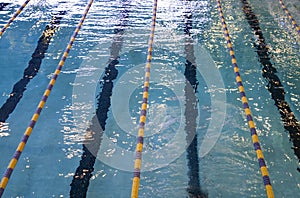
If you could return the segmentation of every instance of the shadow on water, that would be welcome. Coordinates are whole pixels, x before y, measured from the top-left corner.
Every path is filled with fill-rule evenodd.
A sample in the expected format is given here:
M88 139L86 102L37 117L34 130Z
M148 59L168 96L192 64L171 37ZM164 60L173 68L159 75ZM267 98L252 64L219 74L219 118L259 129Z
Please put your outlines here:
M300 127L299 122L296 118L289 105L285 100L285 93L284 88L278 76L276 75L277 71L273 66L270 60L268 48L264 37L261 29L259 25L259 21L256 15L253 11L250 5L247 0L241 0L243 7L243 11L248 22L256 38L256 42L254 42L254 46L256 50L259 60L263 67L262 70L263 74L262 74L268 83L267 88L270 93L281 116L285 129L289 132L290 138L293 144L293 148L294 152L298 159L298 165L300 162ZM300 168L298 166L297 170L300 172Z

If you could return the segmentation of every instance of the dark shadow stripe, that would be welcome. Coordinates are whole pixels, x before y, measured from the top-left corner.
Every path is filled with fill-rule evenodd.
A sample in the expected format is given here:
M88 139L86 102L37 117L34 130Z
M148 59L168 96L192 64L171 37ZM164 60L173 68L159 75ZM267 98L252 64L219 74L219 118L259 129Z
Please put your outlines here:
M263 74L262 74L268 83L267 87L274 101L276 106L280 113L285 129L289 132L290 138L293 144L293 148L294 152L298 159L298 163L300 163L300 127L299 122L296 118L289 105L285 100L285 93L284 88L278 76L276 75L277 71L273 66L270 60L268 48L264 37L261 29L259 25L259 21L257 17L253 11L247 0L241 0L243 7L243 11L250 26L258 40L254 44L259 60L263 67L262 70ZM297 170L300 171L300 169L298 166Z
M74 175L71 183L70 196L72 198L85 198L86 196L92 174L94 170L94 165L96 160L97 154L101 144L103 133L105 130L106 121L108 112L111 105L111 99L113 87L113 80L117 79L118 71L115 66L119 63L119 54L121 50L123 42L122 34L124 34L124 30L127 25L127 19L129 15L128 7L125 6L129 1L122 2L122 6L124 9L121 14L122 16L120 20L120 23L115 30L115 35L111 48L111 56L109 65L105 68L105 72L104 76L100 81L101 86L102 90L99 94L97 101L97 105L96 114L92 119L91 124L86 131L87 136L83 144L83 153L81 157L80 164L77 168Z
M11 3L0 3L0 11L4 11L3 10L6 6L10 4Z
M187 143L189 144L187 148L188 172L188 176L189 178L187 191L190 198L204 198L208 197L208 194L202 190L200 185L199 166L198 148L197 125L197 118L198 114L197 103L198 103L196 95L198 83L196 76L197 67L195 62L196 58L194 55L194 51L193 40L190 35L190 31L192 28L192 14L188 12L185 15L185 24L184 31L186 35L185 46L186 61L184 74L186 78L185 93L186 102L185 107L185 113L186 123L185 130L187 134L186 139Z
M27 84L31 81L30 80L34 78L38 72L40 68L42 61L47 50L50 42L59 24L62 17L60 15L66 14L64 13L66 12L61 12L56 15L53 16L49 26L47 25L38 41L38 44L34 52L31 57L32 57L28 64L27 68L25 69L23 74L23 78L16 83L13 87L13 89L5 103L4 103L0 109L0 123L6 121L11 113L12 113L23 96L24 93L26 89Z
M85 141L83 145L83 153L81 157L80 164L76 170L75 174L71 183L70 197L75 198L82 198L86 197L90 179L94 170L94 166L96 158L102 139L103 132L105 128L107 116L111 102L110 98L112 97L113 81L117 77L118 73L116 66L118 64L118 60L114 59L105 69L105 75L103 78L102 93L101 91L100 96L98 99L98 106L96 111L96 115L92 119L92 123L86 131L89 136Z

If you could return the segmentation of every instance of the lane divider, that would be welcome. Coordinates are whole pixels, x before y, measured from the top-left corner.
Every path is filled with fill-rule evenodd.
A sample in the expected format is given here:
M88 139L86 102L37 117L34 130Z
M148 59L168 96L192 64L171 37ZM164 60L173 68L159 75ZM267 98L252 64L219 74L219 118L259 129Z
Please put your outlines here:
M27 5L30 1L31 0L26 0L24 4L23 2L23 4L14 14L4 26L0 31L0 37L2 36L5 31L10 25L14 20L21 12Z
M257 134L256 129L248 103L247 97L246 96L245 91L239 71L239 70L232 45L230 37L225 20L223 13L221 4L220 0L217 0L219 14L223 29L225 38L227 42L227 46L229 50L232 64L236 78L236 80L240 94L244 109L247 119L251 134L252 138L253 145L256 152L257 157L259 164L260 169L263 179L267 195L268 198L274 198L274 195L269 176L267 168L265 162L264 158L259 141L258 135Z
M154 38L155 26L156 21L157 5L157 1L159 0L154 0L153 9L152 21L151 26L151 30L148 45L148 52L146 64L145 69L144 83L143 94L143 98L141 108L138 133L136 149L136 156L134 164L134 175L132 183L132 187L131 198L138 198L138 193L140 182L141 165L144 135L144 130L146 119L146 115L148 100L149 85L150 79L150 71L152 56L152 50Z
M48 85L47 89L46 89L42 98L31 120L24 134L22 139L17 148L8 166L6 171L3 176L0 185L0 196L1 198L6 187L12 173L20 157L29 138L36 123L45 104L55 83L68 55L78 33L81 28L84 21L93 2L93 0L90 0L81 19L76 28L72 36L71 37L69 42L59 63Z
M248 22L248 23L253 31L253 34L259 38L254 43L259 60L262 66L263 66L262 71L262 75L268 83L267 88L270 93L280 114L285 129L289 132L290 136L290 140L292 141L293 145L294 154L298 157L298 165L300 165L300 124L285 98L285 91L283 86L278 76L276 75L277 71L273 65L269 56L269 50L261 29L259 25L259 21L257 17L253 11L248 1L246 0L241 0L243 7L243 11ZM300 171L300 167L297 167L297 170Z
M279 4L280 3L283 10L286 14L290 20L292 24L296 30L299 35L300 35L300 28L297 23L292 16L288 10L286 6L283 2L282 0L279 0Z

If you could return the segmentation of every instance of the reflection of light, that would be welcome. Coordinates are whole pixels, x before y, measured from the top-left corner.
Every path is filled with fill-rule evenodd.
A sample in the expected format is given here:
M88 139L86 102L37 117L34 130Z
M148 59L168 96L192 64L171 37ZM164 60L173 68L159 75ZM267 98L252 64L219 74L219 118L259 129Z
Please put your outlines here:
M171 4L175 4L171 1L167 0L159 0L158 3L158 7L169 7L170 5Z
M0 138L3 137L4 137L11 135L7 132L9 131L8 123L0 122Z
M178 16L183 16L183 14L184 10L182 5L178 5L178 2L165 0L161 0L159 1L158 2L158 8L159 12L157 14L159 19L165 21L169 21L178 20Z

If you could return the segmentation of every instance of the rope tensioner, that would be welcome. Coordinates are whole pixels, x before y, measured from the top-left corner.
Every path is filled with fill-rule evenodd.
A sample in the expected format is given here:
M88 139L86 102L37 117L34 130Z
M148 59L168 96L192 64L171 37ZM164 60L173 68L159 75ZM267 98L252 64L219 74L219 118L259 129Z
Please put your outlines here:
M281 5L282 9L283 9L290 20L292 24L296 30L299 35L300 35L300 28L293 17L292 16L285 5L282 0L279 0L279 2Z
M90 0L81 19L71 37L69 42L59 63L49 83L47 88L44 93L42 98L29 124L24 134L22 139L17 148L8 166L6 171L3 176L0 185L0 196L1 198L6 187L12 173L20 157L29 138L36 123L45 104L55 83L68 55L78 33L81 28L84 21L93 2L93 0Z
M225 38L227 42L227 46L229 50L232 64L236 78L236 80L240 94L244 109L247 119L251 134L252 138L253 145L257 155L257 157L259 164L260 169L263 179L266 190L267 196L269 198L274 198L274 195L269 176L267 168L265 162L264 158L259 141L259 140L254 122L252 118L252 114L249 107L248 102L239 72L239 70L232 45L230 37L224 17L220 0L217 0L219 14L223 29Z
M2 36L5 31L10 25L14 20L21 12L26 6L29 2L31 0L26 0L24 4L19 8L4 26L0 31L0 37Z
M151 30L148 45L148 51L147 60L145 68L144 86L143 93L143 97L140 115L139 126L137 141L136 150L136 157L134 165L134 175L133 179L132 186L131 198L138 198L138 193L140 181L141 164L142 154L143 145L144 133L144 128L146 120L146 113L148 100L148 96L150 77L150 71L152 56L152 49L154 37L155 25L156 21L157 5L157 0L154 0L153 11L151 27Z

